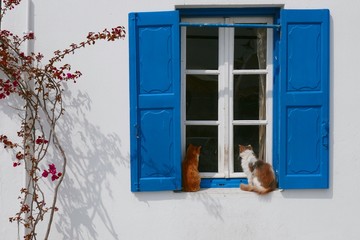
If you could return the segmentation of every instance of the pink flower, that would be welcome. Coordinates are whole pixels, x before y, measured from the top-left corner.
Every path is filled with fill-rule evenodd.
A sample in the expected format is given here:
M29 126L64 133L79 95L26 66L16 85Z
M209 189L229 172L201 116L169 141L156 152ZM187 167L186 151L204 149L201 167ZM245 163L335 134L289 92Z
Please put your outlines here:
M44 170L42 174L42 176L46 178L49 174L50 173L46 170Z
M49 166L48 170L44 170L42 174L42 176L46 178L47 177L51 174L51 180L54 181L58 179L62 176L62 173L61 172L57 172L55 164L49 164Z
M57 171L56 170L55 164L49 164L49 172L54 175L54 173L55 175Z
M52 174L51 180L54 181L59 178L58 176L54 174L53 176Z
M31 32L29 33L28 33L27 37L28 35L28 39L34 39L34 34L35 33Z
M38 137L35 141L36 144L46 144L49 142L43 138L39 136Z
M16 167L20 165L20 163L18 162L14 162L13 165L13 167Z
M19 152L16 154L16 158L19 160L23 159L24 157L24 155L20 152Z

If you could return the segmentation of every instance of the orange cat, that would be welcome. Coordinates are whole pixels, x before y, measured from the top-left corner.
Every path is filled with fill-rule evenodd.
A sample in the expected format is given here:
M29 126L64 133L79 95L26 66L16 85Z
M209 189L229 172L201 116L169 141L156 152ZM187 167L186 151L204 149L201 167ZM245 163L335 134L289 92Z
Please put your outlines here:
M200 182L201 180L198 168L199 159L201 146L195 146L191 144L190 144L187 149L186 156L182 164L182 175L183 191L188 192L194 192L200 190Z
M276 189L277 184L274 172L270 164L256 158L251 146L252 145L244 146L239 144L239 149L241 160L241 165L248 179L248 184L240 184L240 188L245 191L251 191L255 192L259 194L265 194L270 192Z

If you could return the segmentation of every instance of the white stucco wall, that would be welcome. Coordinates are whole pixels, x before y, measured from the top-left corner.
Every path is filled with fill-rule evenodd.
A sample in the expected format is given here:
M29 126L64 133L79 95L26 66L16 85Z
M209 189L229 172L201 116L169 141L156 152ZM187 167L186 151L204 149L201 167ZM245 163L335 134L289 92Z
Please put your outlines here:
M358 239L360 232L357 217L360 211L360 188L358 184L360 165L358 154L360 126L357 126L360 82L357 75L360 32L356 30L360 1L335 1L313 0L296 1L286 0L260 0L256 1L232 0L171 0L155 1L109 0L105 1L83 0L32 0L30 24L36 35L34 49L49 57L53 51L64 48L73 42L82 41L89 31L97 31L107 27L126 25L128 12L172 10L178 5L224 6L230 4L264 6L275 5L287 8L329 8L331 15L331 31L330 36L331 66L330 183L330 190L311 190L277 191L265 197L259 197L255 194L242 192L238 189L211 189L193 193L156 192L152 193L130 193L129 145L129 112L128 39L110 43L100 43L82 50L68 59L74 68L83 71L83 77L75 84L69 83L66 95L66 114L61 124L64 133L63 138L69 158L68 174L61 191L59 211L56 215L51 239L93 239L106 240L119 239L132 240L145 239L150 240L169 239L173 240L252 239L301 240ZM8 222L8 217L18 210L17 196L24 178L19 170L12 167L5 150L0 150L0 239L16 239L16 224ZM21 32L26 30L26 0L18 8L2 26ZM11 109L0 102L0 132L13 132L17 130L13 120Z

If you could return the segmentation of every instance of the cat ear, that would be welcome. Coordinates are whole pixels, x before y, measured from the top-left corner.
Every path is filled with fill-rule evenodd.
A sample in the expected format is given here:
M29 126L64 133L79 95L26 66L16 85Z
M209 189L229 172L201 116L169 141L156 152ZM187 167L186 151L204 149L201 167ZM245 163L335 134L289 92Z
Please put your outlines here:
M243 145L239 145L239 152L242 152L244 150L244 146Z
M187 148L187 151L190 151L193 147L194 146L190 143Z

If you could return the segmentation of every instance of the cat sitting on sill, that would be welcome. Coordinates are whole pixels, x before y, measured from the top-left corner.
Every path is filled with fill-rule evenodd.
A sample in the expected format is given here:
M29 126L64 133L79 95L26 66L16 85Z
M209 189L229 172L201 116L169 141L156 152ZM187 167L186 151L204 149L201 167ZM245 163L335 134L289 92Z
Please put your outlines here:
M245 191L251 191L263 195L275 190L277 186L277 183L274 172L271 165L262 160L258 160L255 155L251 146L252 145L244 146L239 144L239 154L241 158L241 165L245 174L246 174L248 180L248 184L240 184L240 188Z
M200 190L200 186L201 178L198 169L199 159L201 146L195 146L191 144L190 144L187 149L186 156L182 164L182 190L186 192L193 192L198 191Z

